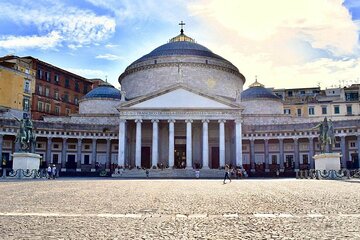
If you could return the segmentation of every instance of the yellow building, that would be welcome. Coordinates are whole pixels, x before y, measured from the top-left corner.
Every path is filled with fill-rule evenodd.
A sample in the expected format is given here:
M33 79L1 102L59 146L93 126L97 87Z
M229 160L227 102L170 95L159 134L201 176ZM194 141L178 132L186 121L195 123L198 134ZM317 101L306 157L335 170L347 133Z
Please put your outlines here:
M11 109L17 116L21 116L23 112L24 113L29 113L31 109L31 100L32 94L35 90L35 82L34 73L29 63L19 59L12 56L12 60L8 60L7 57L0 58L0 107L2 108Z

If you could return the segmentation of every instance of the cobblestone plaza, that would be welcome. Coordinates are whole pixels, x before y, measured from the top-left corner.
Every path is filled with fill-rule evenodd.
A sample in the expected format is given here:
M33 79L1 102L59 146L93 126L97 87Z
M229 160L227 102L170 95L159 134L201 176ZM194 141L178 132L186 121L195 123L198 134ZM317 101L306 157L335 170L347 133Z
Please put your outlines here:
M224 185L221 180L126 180L70 179L23 181L3 180L0 184L2 199L0 206L0 239L7 239L360 239L360 229L359 225L360 215L360 182L356 180L348 181L330 181L285 179L269 180L236 180Z

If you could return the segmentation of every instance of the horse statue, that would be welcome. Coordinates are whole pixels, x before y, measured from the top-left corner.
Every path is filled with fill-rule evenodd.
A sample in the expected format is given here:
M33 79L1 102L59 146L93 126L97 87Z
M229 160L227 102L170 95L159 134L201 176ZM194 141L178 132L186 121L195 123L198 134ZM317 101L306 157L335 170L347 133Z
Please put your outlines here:
M18 133L17 134L15 142L19 142L20 144L20 150L24 152L29 152L31 151L31 147L33 143L35 140L35 136L33 133L33 125L32 121L28 118L22 119L18 119L18 118L14 116L14 117L20 124L20 128Z
M333 148L335 144L335 137L333 124L331 120L328 121L326 117L325 117L323 122L320 123L316 126L311 129L319 129L319 137L318 137L320 145L320 150L323 154L325 152L327 153L331 153Z

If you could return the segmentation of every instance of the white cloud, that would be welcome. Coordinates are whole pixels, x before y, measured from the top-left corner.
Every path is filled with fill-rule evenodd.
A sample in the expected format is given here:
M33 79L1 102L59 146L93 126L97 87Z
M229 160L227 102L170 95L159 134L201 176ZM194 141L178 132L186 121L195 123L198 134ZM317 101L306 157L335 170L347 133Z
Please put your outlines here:
M61 37L58 32L53 31L45 36L10 36L0 37L0 46L7 49L13 49L32 48L36 48L45 49L54 48L59 45L60 41L61 41Z
M95 56L97 57L95 58L100 59L113 60L111 61L122 59L123 57L111 54L102 54L100 55Z
M35 5L23 2L25 4L19 5L12 4L10 3L0 2L0 20L3 19L11 20L20 25L30 27L35 26L38 32L37 36L31 36L34 39L38 39L39 41L52 32L57 32L61 41L71 48L76 46L93 44L108 38L115 30L115 20L107 16L99 16L92 12L92 11L79 9L75 7L68 7L56 2L40 1L41 3ZM2 38L11 38L11 36L2 36ZM17 48L14 43L11 48ZM18 46L23 48L23 45ZM29 36L22 36L25 37L31 37Z
M103 79L105 78L107 74L104 71L95 69L91 69L73 68L66 68L68 71L76 74L80 76L82 76L90 79L93 78L99 78Z
M359 62L358 23L353 22L347 9L342 4L344 0L334 0L330 1L324 0L280 0L266 1L258 0L246 1L216 0L206 1L200 0L189 5L188 9L196 19L200 19L202 28L198 27L201 39L212 50L234 63L247 78L247 84L252 83L255 75L260 75L260 81L267 86L280 87L306 87L315 86L317 82L321 82L323 87L335 84L340 80L351 80L359 77ZM344 60L345 56L353 60ZM349 63L355 61L354 66Z

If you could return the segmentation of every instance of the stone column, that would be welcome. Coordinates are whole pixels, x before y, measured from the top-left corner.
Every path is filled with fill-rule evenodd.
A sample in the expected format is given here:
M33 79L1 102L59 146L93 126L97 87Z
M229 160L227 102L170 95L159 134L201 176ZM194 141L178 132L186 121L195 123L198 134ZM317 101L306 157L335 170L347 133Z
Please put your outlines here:
M193 120L189 119L184 121L186 122L186 167L187 169L191 169L192 167L192 124Z
M77 167L76 171L80 172L81 170L81 160L82 144L82 138L79 138L77 141Z
M107 143L106 141L106 157L107 161L105 169L107 170L105 171L110 171L111 167L111 139L106 139Z
M219 163L220 167L224 167L225 165L225 124L226 120L218 120L219 124Z
M314 156L314 139L315 138L311 137L309 139L309 153L310 157L309 155L310 161L310 169L315 169L315 164L313 156Z
M67 138L63 138L62 141L63 139L62 146L62 154L61 167L61 171L64 171L65 173L66 169L66 162L67 158L66 160L67 146Z
M280 171L283 172L284 170L284 140L285 139L281 138L279 140L279 150L280 154L279 158L280 162Z
M250 158L251 172L255 172L255 146L254 141L255 141L254 139L250 139Z
M265 155L265 172L270 172L269 165L269 139L264 139L264 143Z
M294 155L295 167L295 171L298 171L300 167L299 151L299 145L298 138L295 138L293 139L294 143Z
M0 134L0 167L2 167L2 159L3 161L2 157L3 143L3 135Z
M136 126L136 138L135 155L135 163L136 167L141 167L141 139L142 141L141 128L142 121L141 119L137 119L135 120Z
M168 120L169 126L169 164L169 168L172 168L174 165L174 125L175 121L174 119L170 119Z
M97 139L93 138L95 139L92 139L92 157L91 162L92 160L91 165L91 172L95 172L96 170L96 164L97 158L96 160L97 155L96 157L97 153Z
M242 134L241 119L237 119L236 121L235 119L235 140L236 162L236 166L242 167Z
M345 136L341 136L340 139L341 137L341 143L340 141L341 147L341 153L342 157L341 158L341 162L342 168L347 168L347 158L346 145L346 141Z
M359 164L358 167L360 170L360 135L357 135L357 146L358 156L358 160Z
M53 138L49 137L47 139L46 155L46 166L50 166L49 165L51 161L51 149L52 139Z
M125 167L125 155L126 137L126 120L120 119L119 124L119 131L118 138L119 136L118 145L118 166L123 167Z
M209 167L209 161L208 150L209 152L208 145L208 126L209 120L207 119L203 120L202 119L203 127L203 136L202 140L203 146L202 156L203 164L202 168L204 169L208 169Z
M157 166L158 162L159 155L159 151L158 144L159 140L158 136L159 132L158 125L159 121L158 119L154 119L150 121L153 123L152 144L152 166Z

